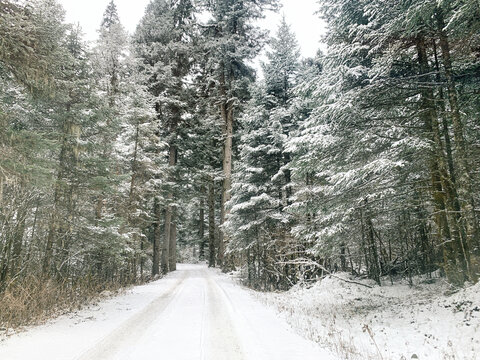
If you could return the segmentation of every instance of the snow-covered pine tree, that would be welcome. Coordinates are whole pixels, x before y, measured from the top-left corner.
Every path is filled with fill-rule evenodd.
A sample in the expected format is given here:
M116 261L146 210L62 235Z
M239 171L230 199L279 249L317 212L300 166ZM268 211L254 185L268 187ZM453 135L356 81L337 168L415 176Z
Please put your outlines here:
M253 75L253 70L248 66L247 62L255 57L260 51L265 38L264 32L254 25L255 21L263 17L266 9L275 9L278 4L278 0L215 0L213 1L202 1L203 7L211 16L207 23L202 26L204 39L203 48L207 61L205 66L207 74L205 88L210 90L210 98L212 102L218 109L224 133L223 160L223 181L221 215L221 226L225 223L229 211L225 204L230 200L231 187L233 143L236 112L238 112L240 104L248 97L248 85ZM227 268L233 267L233 263L224 264L225 246L228 241L221 227L217 258L220 266Z
M44 105L52 95L54 75L62 61L64 52L63 45L65 28L61 21L63 17L63 9L43 1L35 1L28 5L14 1L1 1L0 6L0 30L2 37L0 48L0 78L2 93L0 100L0 145L2 149L0 160L0 225L2 229L0 237L0 291L13 278L23 278L25 259L30 258L35 247L33 237L27 240L26 235L30 231L34 212L38 216L38 207L51 205L50 193L53 186L51 152L56 143L52 140L57 134L58 126L52 124L51 116ZM32 272L38 272L38 267L33 267Z
M7 72L14 76L16 81L27 87L29 91L38 90L51 90L52 72L55 66L56 60L55 55L59 45L57 41L59 33L55 27L58 19L63 19L63 9L57 6L54 11L56 19L50 18L53 14L49 11L54 8L53 4L45 0L36 0L28 4L13 0L2 0L0 4L0 32L2 36L2 42L0 46L0 64L3 75Z
M121 117L121 129L120 134L115 143L115 158L122 167L124 176L120 184L121 200L119 215L125 217L126 225L121 232L128 236L131 251L133 256L134 276L138 272L143 280L147 269L151 269L152 258L153 230L154 219L151 210L154 205L154 201L159 185L157 179L161 179L164 171L164 161L158 158L158 154L165 150L166 144L158 135L158 128L162 125L155 112L155 101L146 84L148 77L144 74L138 71L141 67L141 59L137 59L132 55L127 58L127 62L129 71L125 86L121 89L125 92L119 108Z
M231 211L226 226L229 236L232 240L228 247L229 252L237 253L247 260L248 280L252 286L263 287L267 285L285 289L291 284L287 268L279 264L284 262L283 254L289 252L291 218L285 209L291 201L291 177L289 168L290 155L286 150L286 143L290 133L296 129L296 120L289 109L294 96L292 91L296 83L296 77L299 66L299 51L295 37L283 18L275 38L270 41L271 50L267 54L267 61L263 66L265 80L257 85L240 121L240 155L234 174L232 188Z
M85 237L90 238L89 256L93 263L91 273L100 276L111 276L117 269L121 269L123 281L135 281L138 269L133 265L139 251L139 238L132 239L134 232L128 230L130 214L125 211L129 198L122 183L131 170L128 165L131 159L127 153L123 159L116 149L127 144L118 144L122 129L129 120L125 106L129 101L131 88L135 86L134 79L130 74L134 69L134 64L128 56L128 40L127 35L119 19L115 3L111 1L106 9L99 31L99 37L93 50L91 59L96 91L91 103L95 121L85 131L85 135L88 140L88 150L85 155L86 186L92 210L86 217L90 224L85 229Z
M58 155L57 178L53 198L53 208L50 220L43 268L44 272L64 276L69 270L70 254L79 243L73 240L79 235L75 223L78 217L79 206L78 199L81 179L80 166L79 168L81 154L85 149L82 142L82 134L90 119L86 106L90 98L90 80L91 70L87 55L86 46L81 38L81 28L71 26L66 34L64 51L61 64L56 75L56 96L53 104L54 118L59 129L60 141L60 151Z
M443 254L443 266L451 282L462 283L466 278L475 279L476 275L472 268L478 266L478 260L472 259L471 252L478 240L478 222L474 210L475 204L472 178L468 170L470 161L469 148L464 129L469 119L458 112L458 104L461 97L452 75L455 50L451 50L451 38L459 39L468 35L460 30L453 31L445 26L447 17L454 17L452 3L448 1L437 4L433 2L416 2L397 5L394 12L387 13L379 10L386 2L378 1L366 7L366 13L370 14L372 20L383 25L370 33L370 38L377 40L378 57L375 78L380 80L373 84L379 93L386 93L380 89L392 86L391 80L403 85L397 87L403 89L396 101L416 93L419 97L416 113L411 113L412 117L419 120L425 131L414 134L430 144L430 153L424 151L430 172L432 201L436 209L434 218L438 231L437 247ZM411 68L402 67L400 59L405 63L409 54L418 56L416 61L410 64ZM458 47L459 60L465 56L465 49ZM411 77L417 76L420 86L407 77L409 72ZM389 38L397 38L397 45L392 47ZM446 84L442 84L445 78Z

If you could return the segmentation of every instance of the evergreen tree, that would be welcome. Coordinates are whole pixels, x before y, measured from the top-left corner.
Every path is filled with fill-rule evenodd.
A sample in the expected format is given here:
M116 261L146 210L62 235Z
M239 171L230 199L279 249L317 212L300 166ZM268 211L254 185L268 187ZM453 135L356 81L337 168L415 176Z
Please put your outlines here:
M210 97L213 104L218 107L224 134L223 159L223 181L221 215L221 226L225 223L229 211L226 206L230 198L231 188L232 165L235 111L237 111L240 105L248 96L248 83L252 76L252 70L246 63L251 60L259 53L264 40L264 33L251 24L262 17L266 8L275 9L278 2L274 0L253 1L249 0L234 1L228 0L204 1L204 7L213 16L204 27L205 41L203 45L207 60L205 67L208 75L205 87L210 90ZM222 228L220 235L218 253L218 261L220 266L224 266L225 245L228 241ZM233 267L231 261L226 267Z
M294 96L292 92L295 85L298 68L299 51L294 35L283 18L275 38L271 42L271 52L267 53L268 62L263 65L265 78L263 84L258 85L241 119L240 158L237 164L232 189L233 196L231 200L232 207L227 226L230 236L234 240L229 246L229 251L246 253L249 271L248 276L251 283L260 286L260 279L265 284L275 283L275 287L286 287L290 284L282 277L289 274L287 270L277 264L282 261L282 254L288 251L291 220L286 210L291 201L292 192L291 185L291 175L288 166L290 162L290 155L286 149L286 143L289 136L296 128L296 120L292 115L290 107ZM259 274L253 274L252 268L256 268Z
M110 32L112 31L112 27L117 27L120 23L120 19L119 17L117 8L115 3L114 0L111 0L106 9L104 13L103 18L101 24L101 28L100 32L102 37L104 31L105 32Z

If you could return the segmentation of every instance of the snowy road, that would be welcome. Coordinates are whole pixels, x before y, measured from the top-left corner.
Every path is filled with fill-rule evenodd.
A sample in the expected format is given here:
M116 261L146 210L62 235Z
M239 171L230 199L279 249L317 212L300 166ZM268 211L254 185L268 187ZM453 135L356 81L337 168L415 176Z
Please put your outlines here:
M188 360L324 360L332 359L331 355L321 349L317 345L298 336L270 309L253 299L249 292L232 282L229 278L201 265L180 265L179 270L158 281L134 288L126 294L101 302L98 306L72 315L62 317L49 324L34 328L0 343L0 360L98 360L109 359L128 360L151 359Z

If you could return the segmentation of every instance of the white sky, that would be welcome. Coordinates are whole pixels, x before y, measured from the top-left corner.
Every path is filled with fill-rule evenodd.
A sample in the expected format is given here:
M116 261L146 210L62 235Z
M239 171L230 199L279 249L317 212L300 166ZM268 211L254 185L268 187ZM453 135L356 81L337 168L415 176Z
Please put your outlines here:
M278 14L269 13L262 23L274 35L282 14L284 14L287 21L291 26L296 35L304 57L313 57L319 48L325 51L325 46L320 43L320 39L325 30L325 27L319 16L314 14L318 8L316 0L279 0L284 5ZM57 0L63 5L67 12L66 17L67 22L80 23L87 40L95 40L97 36L96 30L99 28L105 9L110 0ZM134 32L137 24L143 16L145 8L151 0L115 0L122 23L130 33Z

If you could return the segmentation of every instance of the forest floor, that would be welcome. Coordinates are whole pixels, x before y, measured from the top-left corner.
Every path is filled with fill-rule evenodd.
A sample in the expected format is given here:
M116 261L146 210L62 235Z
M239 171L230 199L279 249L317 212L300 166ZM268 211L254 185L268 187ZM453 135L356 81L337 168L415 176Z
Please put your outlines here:
M367 280L360 282L373 287L369 288L346 282L333 277L328 277L310 286L297 286L285 293L256 293L257 298L270 306L274 306L282 316L299 334L316 342L333 352L338 359L380 359L384 360L429 359L473 360L480 359L480 283L457 291L453 290L443 279L431 280L416 278L412 287L404 281L392 284L385 278L385 285L381 287ZM337 274L341 277L349 280L349 274Z
M83 310L61 316L43 325L25 329L0 341L0 360L100 360L107 359L130 360L147 359L198 360L328 360L337 358L318 345L296 334L284 320L278 317L275 311L255 299L254 293L243 288L217 270L209 269L202 265L179 265L178 270L159 280L145 285L134 287L120 295L109 297Z

